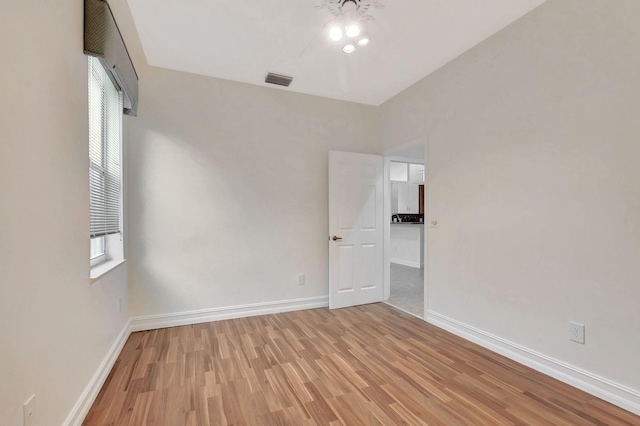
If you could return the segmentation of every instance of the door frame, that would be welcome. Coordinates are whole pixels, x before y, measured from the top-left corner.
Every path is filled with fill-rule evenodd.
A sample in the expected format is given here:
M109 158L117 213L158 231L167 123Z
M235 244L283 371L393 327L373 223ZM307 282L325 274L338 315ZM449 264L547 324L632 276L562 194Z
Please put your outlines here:
M424 320L428 314L429 298L428 287L429 278L428 251L429 229L429 180L428 157L428 146L425 138L419 138L414 141L395 147L383 153L383 209L384 213L383 246L384 259L383 264L383 301L387 301L390 296L390 269L391 249L390 245L391 215L391 198L390 161L398 161L416 164L420 164L424 164L425 168L424 197L424 235L423 258L424 267L425 271L424 276ZM422 163L416 159L392 154L404 148L414 147L423 143L425 155Z

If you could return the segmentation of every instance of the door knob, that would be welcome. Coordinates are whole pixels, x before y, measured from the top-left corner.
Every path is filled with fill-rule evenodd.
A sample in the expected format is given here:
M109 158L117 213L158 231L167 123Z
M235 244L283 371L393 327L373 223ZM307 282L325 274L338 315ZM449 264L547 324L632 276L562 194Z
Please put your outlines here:
M342 238L340 237L338 237L334 235L335 236L333 236L330 238L334 241L342 240Z

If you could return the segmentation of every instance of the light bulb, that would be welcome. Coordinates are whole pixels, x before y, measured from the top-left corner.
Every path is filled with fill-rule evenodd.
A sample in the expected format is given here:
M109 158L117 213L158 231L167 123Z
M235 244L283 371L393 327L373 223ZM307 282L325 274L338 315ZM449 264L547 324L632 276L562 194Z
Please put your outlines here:
M369 44L371 40L370 39L369 37L365 35L366 36L362 36L357 42L358 45L361 46L365 46Z
M360 26L357 24L349 24L346 28L346 34L347 36L352 38L357 36L360 34L361 30Z
M351 53L355 52L356 48L356 47L353 43L349 42L343 48L343 52L347 53Z
M334 26L330 29L329 34L329 38L334 41L338 41L342 39L343 35L342 29L338 26Z

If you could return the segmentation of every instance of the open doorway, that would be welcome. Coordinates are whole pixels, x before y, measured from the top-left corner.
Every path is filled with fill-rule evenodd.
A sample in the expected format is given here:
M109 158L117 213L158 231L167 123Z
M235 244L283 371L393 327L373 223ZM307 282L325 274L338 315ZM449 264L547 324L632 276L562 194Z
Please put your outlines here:
M426 190L425 145L422 140L411 144L407 144L385 153L385 201L385 298L385 302L414 315L424 319L426 300L426 282L425 278L426 258L426 232L425 225L427 221L426 208Z

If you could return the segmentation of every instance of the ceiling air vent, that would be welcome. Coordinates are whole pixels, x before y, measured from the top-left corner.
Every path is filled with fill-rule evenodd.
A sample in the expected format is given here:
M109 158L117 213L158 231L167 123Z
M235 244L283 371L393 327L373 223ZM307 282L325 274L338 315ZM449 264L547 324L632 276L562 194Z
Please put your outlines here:
M269 72L265 78L265 82L268 83L287 87L292 83L293 77L277 74Z

